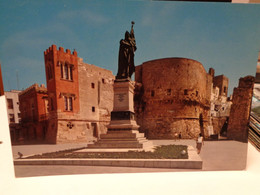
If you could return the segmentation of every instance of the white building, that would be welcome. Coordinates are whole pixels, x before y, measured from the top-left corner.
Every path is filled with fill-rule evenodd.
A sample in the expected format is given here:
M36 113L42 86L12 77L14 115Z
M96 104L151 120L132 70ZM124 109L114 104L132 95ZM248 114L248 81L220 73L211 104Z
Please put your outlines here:
M21 91L16 90L10 90L12 91L7 91L3 92L5 93L7 108L8 116L9 120L9 124L16 123L16 124L19 123L20 118L19 101L18 95Z
M16 90L12 90L10 91L6 91L4 92L6 99L7 111L8 115L9 123L11 138L12 142L14 142L18 140L20 136L20 126L19 124L21 119L20 115L19 104L19 100L18 95L21 91Z

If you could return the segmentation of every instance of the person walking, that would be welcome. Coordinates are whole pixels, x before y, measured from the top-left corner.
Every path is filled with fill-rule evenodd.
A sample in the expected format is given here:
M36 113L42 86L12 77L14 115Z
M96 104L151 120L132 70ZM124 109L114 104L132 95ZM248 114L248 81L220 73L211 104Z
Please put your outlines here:
M197 154L201 154L200 153L202 147L202 143L204 146L204 140L202 134L200 133L196 141Z

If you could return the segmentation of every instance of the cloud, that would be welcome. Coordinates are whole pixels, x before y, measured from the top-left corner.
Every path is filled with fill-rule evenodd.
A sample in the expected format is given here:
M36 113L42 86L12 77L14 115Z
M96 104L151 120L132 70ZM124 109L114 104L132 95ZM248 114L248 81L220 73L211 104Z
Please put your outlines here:
M63 11L58 14L58 19L65 20L74 21L79 19L84 20L88 23L95 24L104 24L108 22L109 22L109 18L104 16L105 15L95 12L93 12L87 9L83 10L77 10Z

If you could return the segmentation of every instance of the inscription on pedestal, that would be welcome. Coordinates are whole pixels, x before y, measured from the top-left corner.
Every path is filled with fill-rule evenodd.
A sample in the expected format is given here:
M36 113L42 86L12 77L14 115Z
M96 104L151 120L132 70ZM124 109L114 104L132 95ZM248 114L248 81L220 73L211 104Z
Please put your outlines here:
M123 102L125 99L126 94L124 93L119 93L121 94L117 94L117 98L119 102Z

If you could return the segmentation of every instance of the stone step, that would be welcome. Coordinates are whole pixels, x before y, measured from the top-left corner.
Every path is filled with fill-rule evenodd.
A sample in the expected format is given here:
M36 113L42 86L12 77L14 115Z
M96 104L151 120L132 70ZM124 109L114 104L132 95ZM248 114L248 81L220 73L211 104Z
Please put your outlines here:
M106 134L101 134L100 137L101 139L106 138L127 138L125 137L130 138L139 138L144 137L144 134L142 133L137 133L121 132L116 132L118 133L112 132L114 133L109 132Z
M118 139L125 138L134 138L138 137L134 134L125 135L119 134L101 134L100 137L102 139L109 139L120 138Z
M113 137L109 138L102 138L97 141L147 141L147 139L145 137L133 138L126 137L122 138L116 138L118 137L114 138L115 137L111 138Z
M146 139L134 140L126 140L128 139L124 140L118 140L120 139L116 140L118 139L111 140L107 140L101 139L103 140L99 140L99 141L95 143L143 143L148 141Z
M106 132L108 133L106 134L137 134L141 133L137 130L110 130ZM143 134L142 132L141 134Z
M144 145L137 142L135 143L102 143L96 142L98 143L88 145L88 148L107 148L105 149L112 148L142 148L143 146Z

